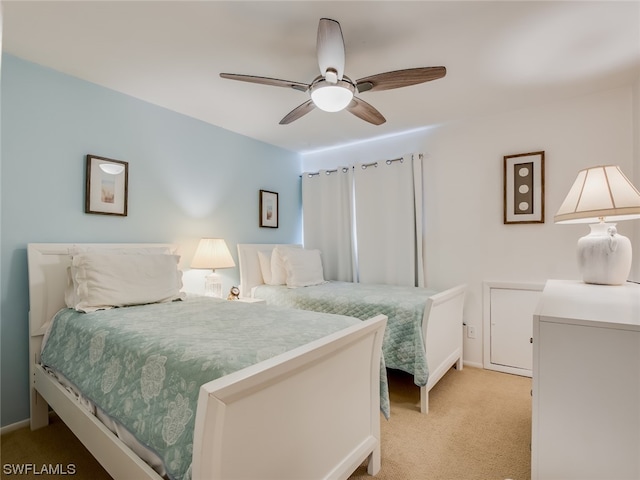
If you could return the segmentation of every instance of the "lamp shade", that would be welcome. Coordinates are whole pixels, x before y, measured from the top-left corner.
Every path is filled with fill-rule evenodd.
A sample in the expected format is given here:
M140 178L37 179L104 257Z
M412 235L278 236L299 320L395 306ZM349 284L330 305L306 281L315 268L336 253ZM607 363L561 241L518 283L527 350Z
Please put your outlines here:
M229 268L236 266L224 239L218 238L203 238L200 241L191 263L191 268L200 269L208 269Z
M608 165L591 167L580 171L574 183L554 218L554 222L563 224L578 223L595 223L605 219L609 221L619 221L640 218L640 193L622 172L619 166Z

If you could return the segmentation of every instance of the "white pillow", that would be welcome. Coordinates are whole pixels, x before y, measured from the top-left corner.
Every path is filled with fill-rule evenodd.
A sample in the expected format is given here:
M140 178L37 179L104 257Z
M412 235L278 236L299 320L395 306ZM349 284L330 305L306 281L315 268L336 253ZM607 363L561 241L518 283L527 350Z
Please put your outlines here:
M263 280L263 283L267 284L271 284L272 280L271 267L271 253L263 252L258 250L258 257L261 271Z
M282 254L290 250L300 250L302 249L300 245L291 245L289 246L279 246L274 248L271 255L271 280L270 285L283 285L287 283L287 274L283 260Z
M71 273L76 298L68 297L76 303L68 306L79 311L88 312L109 308L171 301L184 298L185 294L179 291L182 287L182 272L178 269L179 255L153 254L144 255L136 254L101 254L87 253L74 256L72 260Z
M105 245L84 245L80 244L69 247L69 254L72 256L84 253L105 254L139 254L143 255L154 254L177 254L176 248L171 246L127 246L122 246L112 247Z
M280 253L286 270L286 283L288 287L292 288L316 285L325 283L320 250L294 249L289 249Z
M76 287L74 283L71 266L67 267L67 282L65 290L65 303L67 307L71 308L75 308L75 306L79 301L76 291Z
M69 248L69 253L72 257L80 254L87 253L113 255L116 254L137 254L141 255L158 254L177 254L177 248L173 246L137 246L135 245L125 246L91 245L79 244ZM65 302L68 308L73 308L79 302L76 291L77 287L71 273L71 267L67 267L67 285L65 289Z

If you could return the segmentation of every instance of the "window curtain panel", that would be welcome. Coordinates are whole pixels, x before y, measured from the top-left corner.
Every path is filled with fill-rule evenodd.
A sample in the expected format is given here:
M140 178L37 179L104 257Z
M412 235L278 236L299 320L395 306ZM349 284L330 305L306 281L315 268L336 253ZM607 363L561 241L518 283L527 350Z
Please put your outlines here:
M403 160L383 161L372 163L356 164L354 172L355 207L355 223L356 227L358 276L361 283L372 283L411 286L424 286L422 206L422 154L404 155Z
M353 168L342 167L335 170L322 170L316 174L302 173L303 228L304 242L305 248L318 249L322 252L322 257L324 276L326 280L346 281L350 282L355 281L354 247L352 230L353 220Z

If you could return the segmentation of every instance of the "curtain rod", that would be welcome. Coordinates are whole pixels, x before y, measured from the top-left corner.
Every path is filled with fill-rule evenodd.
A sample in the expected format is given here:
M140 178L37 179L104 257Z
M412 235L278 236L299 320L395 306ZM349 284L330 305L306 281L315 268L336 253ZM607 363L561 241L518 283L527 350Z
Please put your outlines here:
M338 171L338 169L334 169L330 170L325 170L325 173L328 175L332 173L334 173ZM320 174L320 172L312 172L314 173L309 173L307 174L309 178L316 176ZM342 167L342 169L343 173L344 173L348 172L349 168L347 167ZM299 176L302 177L302 175Z
M398 158L385 160L386 165L390 165L393 163L398 161L402 164L404 160L403 156ZM379 162L375 162L368 163L366 164L362 164L361 167L364 171L367 167L373 166L377 167ZM320 174L320 172L313 172L305 174L310 178L316 176ZM338 171L338 169L334 169L330 170L325 170L325 174L329 175ZM344 173L348 172L349 167L342 167L343 174ZM423 159L423 155L421 152L419 155L419 159ZM355 166L351 166L350 168L355 169ZM302 177L302 175L299 176Z

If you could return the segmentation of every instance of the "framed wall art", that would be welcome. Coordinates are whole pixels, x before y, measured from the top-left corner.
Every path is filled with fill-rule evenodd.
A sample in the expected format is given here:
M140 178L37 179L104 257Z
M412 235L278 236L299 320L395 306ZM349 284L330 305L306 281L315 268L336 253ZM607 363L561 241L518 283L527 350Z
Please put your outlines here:
M260 227L274 228L278 228L278 193L264 190L260 190L259 193Z
M544 223L544 162L545 156L544 151L534 152L514 155L504 156L504 224L523 223Z
M128 166L127 162L87 154L86 161L85 213L111 215L127 216L128 200Z

